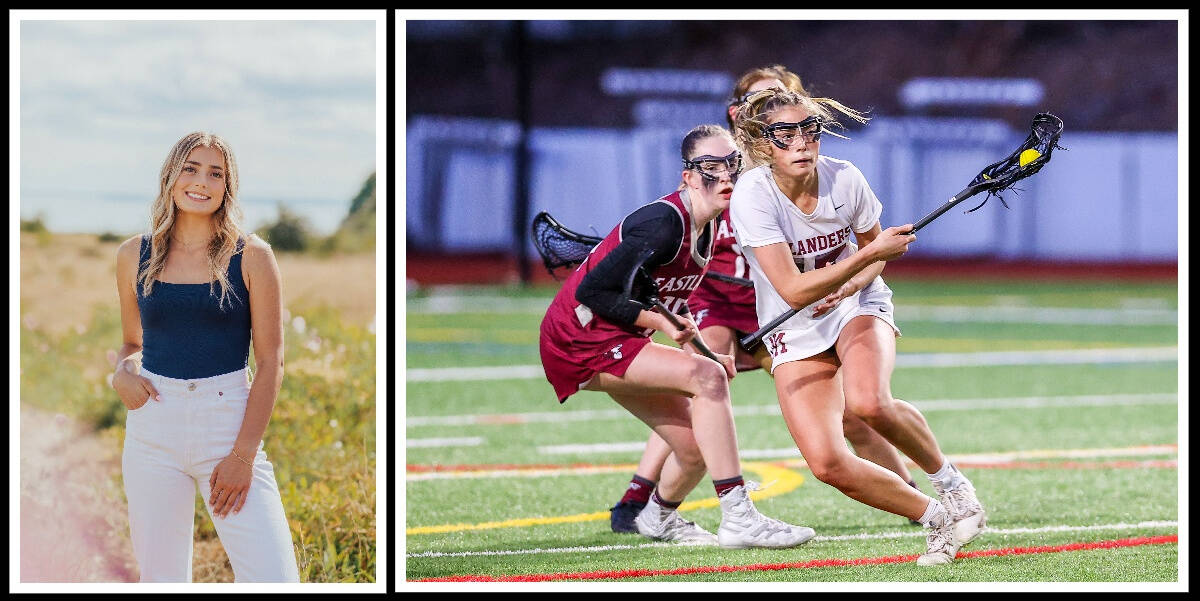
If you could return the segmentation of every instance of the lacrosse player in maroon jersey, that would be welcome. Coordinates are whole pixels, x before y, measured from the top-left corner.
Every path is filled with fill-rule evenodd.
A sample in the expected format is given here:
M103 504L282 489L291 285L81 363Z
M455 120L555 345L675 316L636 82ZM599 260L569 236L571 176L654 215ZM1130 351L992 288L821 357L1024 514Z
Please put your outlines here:
M770 371L771 358L764 345L757 345L753 352L741 348L736 340L758 329L753 288L706 277L692 295L689 304L701 337L713 350L733 356L738 373L761 368ZM637 468L622 497L610 510L610 528L615 532L638 533L634 519L645 506L671 450L665 441L652 432ZM895 472L913 487L918 488L895 447L854 414L846 411L843 424L845 436L859 456ZM806 94L799 77L780 64L749 70L739 78L727 111L727 119L731 129L738 107L749 94L769 88L787 89ZM748 270L726 208L714 222L715 239L713 253L707 271L748 278Z
M738 172L739 154L728 131L718 125L702 125L689 132L680 146L687 168L682 173L683 184L677 191L636 209L611 231L569 277L549 307L540 329L540 353L546 376L562 403L579 390L602 391L645 423L672 449L647 505L634 520L640 533L657 540L719 545L726 548L787 548L801 544L814 537L813 529L789 524L762 515L754 506L742 476L729 393L729 380L735 373L732 356L718 353L716 361L695 353L686 345L699 334L685 303L700 282L711 258L714 241L713 219L727 207ZM721 503L722 519L716 535L678 516L677 507L708 471ZM667 317L641 302L652 293L676 316L683 328L673 327ZM661 331L684 349L650 341L653 331Z
M764 323L794 307L802 310L763 339L773 358L772 368L782 413L795 442L816 477L862 503L919 521L929 528L926 552L916 560L921 566L950 563L959 549L983 531L986 516L968 479L950 464L918 409L890 395L890 378L895 362L895 338L899 333L893 318L892 293L879 276L886 261L899 257L878 249L879 241L896 234L912 241L911 225L881 230L879 222L882 207L859 170L849 162L820 155L819 137L836 124L831 108L864 123L863 115L830 99L817 99L790 91L771 89L756 93L738 108L736 134L741 147L763 164L742 174L731 204L731 214L755 284L757 312ZM843 414L848 408L918 464L928 475L940 498L931 498L905 484L896 474L850 453L843 441Z

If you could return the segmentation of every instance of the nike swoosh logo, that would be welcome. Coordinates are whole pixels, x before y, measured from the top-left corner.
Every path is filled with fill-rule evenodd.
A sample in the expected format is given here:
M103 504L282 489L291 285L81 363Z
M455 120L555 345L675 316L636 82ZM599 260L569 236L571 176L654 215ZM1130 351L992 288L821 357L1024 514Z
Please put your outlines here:
M842 205L835 205L835 210L841 209L844 205L844 204Z

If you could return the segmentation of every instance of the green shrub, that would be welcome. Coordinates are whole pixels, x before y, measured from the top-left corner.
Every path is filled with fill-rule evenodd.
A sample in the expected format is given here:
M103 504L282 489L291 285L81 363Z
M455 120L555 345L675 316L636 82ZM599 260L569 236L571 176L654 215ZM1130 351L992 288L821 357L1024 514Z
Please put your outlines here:
M20 219L20 231L24 232L37 233L47 232L47 230L43 220L43 215L40 214L32 219Z
M308 249L314 238L307 220L291 212L280 202L278 206L278 218L275 223L266 226L258 230L258 235L268 242L275 251L294 252L301 252Z

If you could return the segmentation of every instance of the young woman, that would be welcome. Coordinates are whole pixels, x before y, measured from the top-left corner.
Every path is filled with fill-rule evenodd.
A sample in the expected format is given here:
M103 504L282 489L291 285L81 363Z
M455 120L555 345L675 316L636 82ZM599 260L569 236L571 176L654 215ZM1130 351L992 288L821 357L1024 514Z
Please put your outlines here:
M793 547L813 537L813 529L794 526L761 515L751 501L742 475L727 382L735 373L732 356L718 354L719 363L688 350L651 342L650 335L657 329L685 348L698 332L692 319L682 310L707 269L714 242L713 219L727 207L738 171L739 154L729 133L718 125L702 125L689 132L680 146L685 166L682 188L634 211L617 225L568 279L551 304L541 325L540 349L543 367L561 402L579 390L603 391L664 439L672 451L648 503L634 521L639 532L654 539L714 544L728 548ZM676 509L707 471L712 478L723 516L716 536L679 516ZM671 311L680 313L681 329L673 327L665 316L638 301L646 296L636 284L639 266L648 270L656 293ZM899 237L881 237L877 247L893 249Z
M733 221L755 283L758 316L764 322L793 307L804 309L763 340L772 356L777 393L787 426L814 476L862 503L916 520L930 528L926 552L917 559L922 566L950 563L958 550L984 530L985 514L969 481L946 460L920 411L890 395L890 376L894 366L896 329L890 291L878 276L889 257L876 250L877 242L890 232L910 232L911 225L880 231L879 218L882 208L861 173L851 163L820 155L820 136L836 123L830 107L863 123L866 118L834 101L771 88L752 95L738 110L737 137L742 148L765 164L742 175L731 203ZM842 416L848 409L924 468L941 499L931 499L909 486L893 472L852 455L843 443Z
M194 500L198 486L238 582L299 582L297 563L275 476L261 444L283 377L283 340L281 279L271 248L259 238L243 236L239 228L238 173L233 153L222 137L193 131L175 144L161 167L158 195L151 208L150 233L125 240L117 252L117 279L124 340L111 383L128 410L122 464L132 542L143 582L191 582ZM251 383L247 361L251 340L258 370Z
M769 371L771 359L763 345L757 346L754 353L741 348L737 339L758 329L754 289L705 277L692 295L690 303L701 337L713 350L733 356L738 372L762 368ZM637 468L621 499L610 510L610 528L615 532L637 533L634 519L646 504L670 452L670 447L656 434L652 432ZM895 448L853 413L846 412L843 423L846 438L859 456L895 472L916 489L916 485ZM807 95L799 77L780 64L746 71L738 80L726 114L729 125L733 129L737 108L748 95L768 88L787 89ZM716 238L709 270L739 277L748 277L745 260L737 244L727 208L718 216L714 227Z

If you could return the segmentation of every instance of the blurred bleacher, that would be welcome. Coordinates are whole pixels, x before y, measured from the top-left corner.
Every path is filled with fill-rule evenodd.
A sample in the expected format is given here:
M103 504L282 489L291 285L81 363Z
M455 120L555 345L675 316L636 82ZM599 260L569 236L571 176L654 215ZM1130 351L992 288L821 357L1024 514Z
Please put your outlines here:
M524 28L530 103L525 141L529 150L528 215L546 209L571 228L604 234L628 211L674 189L679 173L678 141L693 124L724 121L723 104L734 79L746 69L779 62L799 73L810 89L871 113L871 124L849 128L850 142L827 137L821 152L855 162L885 205L883 226L914 221L962 187L981 167L1007 154L1026 133L1033 113L1046 109L1062 117L1067 128L1052 164L1005 196L1013 210L993 203L967 216L956 208L923 231L921 241L904 260L1111 265L1174 267L1178 252L1177 24L1173 21L975 21L653 22L535 21ZM506 267L464 277L512 279L517 207L515 156L522 139L517 103L516 24L512 22L406 22L406 244L410 266L468 254L492 257ZM1002 82L1032 102L917 102L913 82L961 81ZM657 74L671 91L636 90L643 74Z

